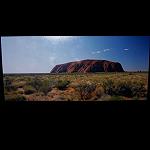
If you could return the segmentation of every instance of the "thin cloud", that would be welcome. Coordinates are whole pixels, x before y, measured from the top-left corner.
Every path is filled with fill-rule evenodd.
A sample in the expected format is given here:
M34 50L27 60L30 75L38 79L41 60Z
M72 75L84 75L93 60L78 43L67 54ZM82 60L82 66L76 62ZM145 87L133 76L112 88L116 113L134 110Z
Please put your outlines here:
M101 53L101 51L97 51L96 53Z
M94 51L90 53L94 54L98 54L102 52L100 51Z
M110 49L105 49L102 51L106 52L111 50Z
M99 50L90 52L93 54L101 54L99 53L110 51L112 49L106 49L102 50Z
M124 51L128 51L130 49L125 48L127 49L123 49Z

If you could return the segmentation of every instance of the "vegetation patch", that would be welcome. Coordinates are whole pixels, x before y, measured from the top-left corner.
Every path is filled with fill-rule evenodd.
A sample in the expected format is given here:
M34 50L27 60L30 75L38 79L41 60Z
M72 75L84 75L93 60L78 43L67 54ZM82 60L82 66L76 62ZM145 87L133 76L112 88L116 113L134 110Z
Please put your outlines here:
M56 80L55 87L58 88L60 90L66 90L67 89L69 84L70 84L70 81L64 80L58 80L57 82Z
M89 101L98 100L102 101L111 100L131 100L129 99L138 100L142 100L147 99L148 83L148 73L136 73L132 72L132 73L127 72L121 73L115 73L95 73L87 74L89 73L81 74L60 74L50 75L52 74L47 75L43 74L39 75L12 75L14 76L8 75L4 75L4 89L5 99L8 100L18 101L19 99L24 100L43 100L54 101L59 100L74 101L74 100L79 101L86 101L91 100Z
M24 92L27 96L28 95L32 94L36 92L35 88L30 85L26 85L24 88Z
M49 94L47 93L52 90L52 85L51 81L50 81L47 79L41 82L41 87L40 85L39 91L44 93L45 95Z

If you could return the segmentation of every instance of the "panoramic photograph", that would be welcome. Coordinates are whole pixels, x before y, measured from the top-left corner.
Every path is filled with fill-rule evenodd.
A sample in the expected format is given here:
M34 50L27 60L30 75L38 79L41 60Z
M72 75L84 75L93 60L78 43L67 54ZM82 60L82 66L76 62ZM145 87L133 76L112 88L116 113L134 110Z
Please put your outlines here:
M1 39L2 60L3 72L4 96L6 101L111 101L134 100L147 100L148 88L148 81L150 38L149 36L3 36Z

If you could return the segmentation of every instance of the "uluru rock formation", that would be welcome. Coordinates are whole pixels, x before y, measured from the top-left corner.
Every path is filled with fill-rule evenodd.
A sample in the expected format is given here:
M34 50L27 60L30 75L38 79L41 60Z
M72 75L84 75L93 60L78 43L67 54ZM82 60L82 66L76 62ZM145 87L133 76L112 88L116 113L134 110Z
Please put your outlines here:
M50 73L72 73L77 72L82 73L99 72L124 72L124 71L121 64L117 62L113 62L105 60L83 60L79 61L71 62L68 63L56 65L51 71Z

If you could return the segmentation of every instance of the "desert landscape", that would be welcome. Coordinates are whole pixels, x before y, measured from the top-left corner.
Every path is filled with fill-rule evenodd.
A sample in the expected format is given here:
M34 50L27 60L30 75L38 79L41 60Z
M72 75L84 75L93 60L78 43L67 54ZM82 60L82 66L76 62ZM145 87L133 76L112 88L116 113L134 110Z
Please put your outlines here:
M148 80L148 72L124 72L123 68L122 68L121 64L115 66L113 62L106 61L84 60L86 61L73 62L68 65L64 64L60 65L56 65L52 70L51 73L45 74L4 74L4 88L5 100L10 101L101 101L124 100L147 100ZM105 72L96 72L100 69ZM119 70L121 72L116 72ZM98 65L98 61L100 64Z

